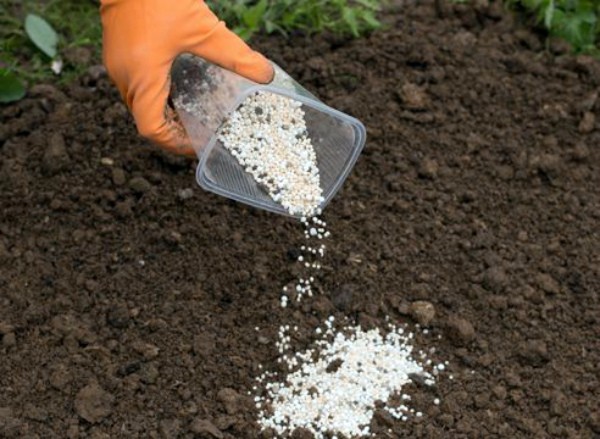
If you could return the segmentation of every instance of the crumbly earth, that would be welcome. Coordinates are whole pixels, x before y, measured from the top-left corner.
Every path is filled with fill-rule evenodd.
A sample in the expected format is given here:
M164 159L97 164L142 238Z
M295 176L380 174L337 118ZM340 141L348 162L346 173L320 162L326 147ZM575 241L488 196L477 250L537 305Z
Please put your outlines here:
M435 348L455 379L440 379L432 390L415 381L412 404L424 417L398 423L377 412L372 427L377 437L444 438L591 438L599 436L600 292L600 128L598 124L600 64L585 57L563 56L564 46L553 42L547 55L541 38L517 27L496 3L481 2L475 10L466 6L445 7L439 20L432 4L404 5L388 15L389 29L353 43L333 38L265 39L258 46L327 103L361 119L370 131L367 146L352 175L324 214L333 236L328 245L319 295L282 309L279 302L281 282L295 277L297 248L305 242L297 222L237 204L194 188L193 164L157 153L140 140L114 88L96 67L78 84L62 89L36 87L23 102L0 109L0 438L255 438L271 434L258 432L255 409L247 393L262 365L267 371L277 369L276 332L280 325L297 325L296 350L309 345L315 327L330 314L350 317L366 328L383 325L385 314L400 322L429 322L431 334L417 338L417 349ZM301 430L294 437L309 437Z

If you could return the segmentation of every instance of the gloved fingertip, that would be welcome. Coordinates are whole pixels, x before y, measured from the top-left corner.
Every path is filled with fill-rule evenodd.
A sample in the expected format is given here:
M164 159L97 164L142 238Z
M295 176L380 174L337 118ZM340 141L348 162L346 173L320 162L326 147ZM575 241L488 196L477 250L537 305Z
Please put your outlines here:
M157 144L160 148L169 153L188 158L195 159L197 156L194 149L190 145L180 144Z
M148 137L152 142L165 151L174 154L191 158L196 157L196 154L191 141L181 126L176 123L167 121L164 130L160 134Z
M191 156L195 155L191 140L189 138L186 131L177 118L175 111L166 104L167 98L165 91L168 87L160 87L159 92L155 93L148 92L138 95L138 99L134 101L132 111L139 134L157 146L164 150L178 155Z
M250 51L247 55L236 61L236 73L237 73L255 82L263 84L268 84L273 80L274 74L274 68L271 62L261 54L255 51Z

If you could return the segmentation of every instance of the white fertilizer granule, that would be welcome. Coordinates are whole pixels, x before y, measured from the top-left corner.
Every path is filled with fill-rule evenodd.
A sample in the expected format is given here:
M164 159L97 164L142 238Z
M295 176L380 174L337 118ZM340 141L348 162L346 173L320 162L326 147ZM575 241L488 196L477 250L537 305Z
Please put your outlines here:
M297 428L304 428L319 439L338 434L348 437L371 436L370 423L376 409L375 405L377 401L388 402L393 395L399 395L403 386L410 382L413 374L421 376L425 384L433 385L433 376L425 371L421 363L412 357L413 348L411 343L413 335L391 325L389 331L385 335L378 329L363 331L360 326L345 328L337 333L333 328L333 316L326 321L326 331L316 331L317 334L322 333L314 348L294 354L282 354L289 346L289 337L285 330L280 330L280 340L277 346L280 353L280 361L286 365L290 372L283 382L272 382L275 373L266 372L256 380L264 386L264 394L255 397L256 406L259 411L259 424L263 429L271 428L279 435L287 436ZM385 410L397 420L406 420L408 415L420 416L406 405L411 398L407 395L402 395L402 405L392 407L388 405Z
M305 229L304 234L307 241L306 244L300 247L300 254L297 260L302 265L304 276L298 278L290 292L287 286L282 289L280 305L284 308L287 307L290 300L300 302L304 296L312 297L314 293L313 285L317 272L321 270L321 264L319 260L324 257L326 246L320 241L331 236L330 232L326 229L327 223L315 215L313 218L302 217L300 220ZM315 213L320 214L320 209L317 209ZM315 244L311 241L317 241Z
M300 102L270 92L257 92L247 98L237 110L233 112L219 132L218 139L223 145L238 161L246 172L250 173L256 182L263 187L274 201L279 203L292 215L312 215L323 201L316 155L307 131L303 109Z

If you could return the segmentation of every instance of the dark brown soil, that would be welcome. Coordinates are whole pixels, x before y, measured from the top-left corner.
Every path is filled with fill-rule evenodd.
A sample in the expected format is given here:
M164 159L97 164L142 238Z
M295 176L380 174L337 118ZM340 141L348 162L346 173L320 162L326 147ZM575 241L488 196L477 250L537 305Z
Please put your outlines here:
M591 438L600 436L600 303L600 127L598 123L600 64L588 58L564 56L562 45L553 45L554 54L544 53L543 40L517 27L495 4L475 10L465 7L449 8L441 21L430 5L405 7L388 17L391 28L354 43L328 38L261 41L259 47L326 102L363 120L370 130L367 147L348 182L325 213L333 234L321 295L297 307L279 308L279 290L295 274L291 256L302 241L302 227L285 218L254 210L196 189L192 163L156 152L140 140L113 87L96 67L77 84L60 91L50 86L37 86L24 101L0 110L0 438L173 438L178 437L259 438L255 411L246 396L261 365L276 370L275 332L281 323L300 326L297 343L307 343L315 326L332 313L367 325L382 325L385 316L408 323L431 318L421 300L433 304L432 336L419 336L419 348L437 347L436 357L450 361L449 372L433 390L414 385L414 404L425 417L387 426L389 418L378 416L372 425L377 437L446 438Z

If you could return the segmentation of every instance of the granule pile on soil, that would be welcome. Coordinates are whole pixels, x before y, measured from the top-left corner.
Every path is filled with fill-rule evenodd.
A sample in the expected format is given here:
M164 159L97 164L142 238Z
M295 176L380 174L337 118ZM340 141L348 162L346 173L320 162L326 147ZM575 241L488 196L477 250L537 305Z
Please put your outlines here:
M400 394L402 387L412 381L415 376L429 386L434 384L433 376L423 368L427 355L421 352L417 357L413 352L412 333L391 325L382 332L378 327L364 332L360 326L350 326L334 329L334 316L325 321L325 328L317 327L318 339L310 348L300 352L286 352L291 348L286 326L279 334L280 350L285 352L280 358L290 371L285 377L274 378L277 374L266 372L257 379L263 388L262 394L255 396L256 408L260 410L258 421L263 429L273 429L279 436L292 434L297 429L306 430L318 439L339 435L343 437L371 437L370 424L376 410L388 419L407 420L409 416L421 417L422 413L414 410L407 405L410 395ZM401 400L401 404L385 405L394 397Z
M281 39L269 38L258 42L259 48L326 103L362 120L368 128L368 143L351 176L324 213L329 229L335 232L322 263L323 278L312 297L282 309L280 302L281 283L298 277L297 260L305 240L294 221L232 202L194 187L194 164L156 152L140 139L116 91L98 67L69 87L36 86L23 101L0 110L0 438L79 438L266 438L273 432L259 432L258 411L248 393L262 370L283 370L275 343L279 326L298 325L291 340L299 351L314 341L314 329L330 315L349 318L365 330L384 327L386 315L394 322L427 326L430 337L416 336L415 347L426 352L435 345L432 361L448 360L451 379L427 386L417 380L401 389L423 416L402 422L376 413L370 426L375 438L540 437L591 438L600 434L600 388L597 371L600 363L600 236L599 63L585 56L566 56L561 44L550 44L553 54L544 53L543 39L516 26L496 3L449 7L439 19L431 2L386 14L391 28L355 42L326 37ZM299 429L293 437L311 437Z

